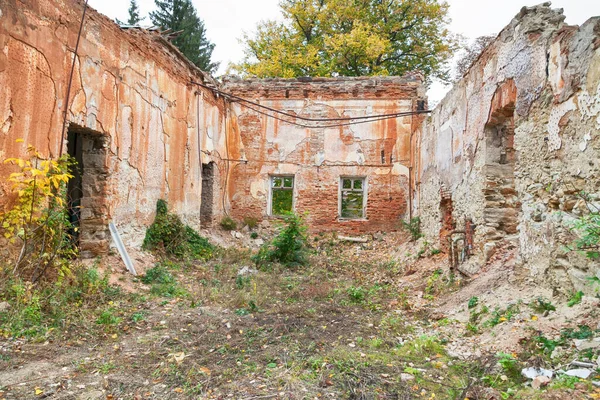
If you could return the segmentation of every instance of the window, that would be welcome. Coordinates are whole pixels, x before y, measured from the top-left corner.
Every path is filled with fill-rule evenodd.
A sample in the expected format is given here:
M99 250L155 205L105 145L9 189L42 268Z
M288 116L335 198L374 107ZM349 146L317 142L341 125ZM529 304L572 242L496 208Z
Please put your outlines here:
M270 214L273 215L283 215L293 211L294 176L273 176L271 179L271 191Z
M340 184L340 217L344 219L358 219L365 218L366 197L365 192L365 188L366 182L365 178L360 178L342 177Z

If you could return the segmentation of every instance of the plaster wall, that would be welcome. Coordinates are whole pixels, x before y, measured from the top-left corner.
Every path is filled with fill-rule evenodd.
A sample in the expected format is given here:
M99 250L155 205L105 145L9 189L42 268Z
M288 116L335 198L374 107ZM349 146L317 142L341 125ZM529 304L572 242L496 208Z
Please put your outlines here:
M355 233L399 229L401 219L409 214L409 173L411 162L411 134L413 130L413 116L408 116L348 126L322 127L323 123L302 120L293 116L312 118L334 118L357 117L412 111L417 109L419 99L423 98L422 80L417 74L400 78L321 78L298 80L231 80L225 82L224 90L235 95L257 101L262 105L288 112L292 117L278 116L289 121L310 126L303 127L260 114L255 107L235 102L231 109L232 128L228 153L234 160L231 164L230 181L226 193L233 217L241 220L247 216L262 219L268 218L270 176L287 174L295 176L294 208L296 212L307 213L307 221L313 230ZM367 202L365 218L360 220L343 220L339 214L339 194L340 176L366 177L367 186Z
M187 61L177 50L158 34L142 30L122 30L112 20L88 8L74 71L67 121L85 132L102 136L106 151L91 162L107 172L102 184L88 180L88 210L95 210L87 218L105 226L110 219L115 222L128 244L140 244L147 225L153 220L156 200L162 197L169 202L171 208L195 227L199 222L201 188L200 149L218 149L222 144L225 125L222 100L216 100L211 92L190 85L190 80L201 81L209 78ZM0 0L0 136L0 158L24 156L27 144L34 145L43 155L56 157L66 145L61 139L65 98L73 56L83 9L81 1L47 0ZM97 251L108 246L107 230L94 233L82 246L82 250ZM12 171L10 166L1 165L0 176L5 177ZM203 155L205 163L210 157Z
M440 206L443 193L450 194L453 207L452 215L456 230L464 230L468 219L475 224L473 257L461 267L467 272L476 273L500 245L517 248L519 260L537 281L547 283L565 293L573 288L589 290L584 278L600 274L600 265L573 252L564 252L564 246L572 242L574 236L569 227L573 219L586 213L589 205L577 195L581 190L589 193L593 203L598 201L600 192L600 18L593 18L580 27L564 26L562 10L554 10L546 4L533 7L525 7L488 47L426 120L417 134L420 149L415 167L415 207L421 217L424 231L431 240L438 240L442 218ZM489 161L495 151L489 139L491 132L501 126L515 131L508 148L509 165L500 174L498 165ZM513 217L518 225L514 234L504 232L501 238L497 234Z

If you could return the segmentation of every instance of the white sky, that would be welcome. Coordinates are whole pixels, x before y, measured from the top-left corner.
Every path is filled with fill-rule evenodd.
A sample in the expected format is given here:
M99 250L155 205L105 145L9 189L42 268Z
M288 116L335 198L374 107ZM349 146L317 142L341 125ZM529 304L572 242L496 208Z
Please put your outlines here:
M252 33L257 23L262 20L281 18L278 5L279 0L192 0L200 17L204 20L208 39L216 44L212 59L222 62L217 75L224 73L229 62L239 62L243 56L243 48L239 41L245 32ZM451 30L471 39L484 35L497 34L517 14L522 6L540 4L542 0L448 0L450 6ZM567 23L580 25L592 16L600 16L600 0L554 0L551 5L555 8L563 8ZM89 0L89 5L104 14L112 18L127 19L128 0ZM431 102L438 102L449 88L445 88L440 84L434 84L428 93ZM137 0L143 17L154 8L154 0ZM151 24L147 18L142 24Z

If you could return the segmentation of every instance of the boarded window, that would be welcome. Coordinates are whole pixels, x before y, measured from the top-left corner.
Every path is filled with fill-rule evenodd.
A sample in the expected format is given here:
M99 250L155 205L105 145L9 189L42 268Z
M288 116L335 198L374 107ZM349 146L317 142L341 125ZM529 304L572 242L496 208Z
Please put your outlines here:
M283 215L292 212L293 206L294 178L293 176L273 176L271 179L271 215Z
M366 202L365 189L365 178L342 178L340 183L341 187L340 194L341 198L340 203L340 217L346 219L356 219L365 218L365 206Z

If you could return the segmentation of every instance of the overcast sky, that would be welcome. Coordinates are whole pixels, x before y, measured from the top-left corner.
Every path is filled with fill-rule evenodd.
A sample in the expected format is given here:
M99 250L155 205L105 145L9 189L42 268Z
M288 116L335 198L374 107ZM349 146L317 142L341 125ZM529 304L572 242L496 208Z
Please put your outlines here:
M239 41L245 32L252 33L257 23L262 20L281 18L278 5L279 0L192 0L200 17L204 20L209 40L216 44L213 54L213 59L222 63L217 75L224 73L229 62L239 62L243 56L243 48ZM452 19L451 30L472 39L484 35L497 34L517 14L522 6L540 4L541 0L448 0L450 7L450 15ZM552 5L556 8L563 8L567 23L579 25L592 16L600 16L600 0L553 0ZM89 5L109 17L127 20L129 0L89 0ZM437 101L442 98L447 89L435 83L429 92L430 100ZM144 17L154 8L154 0L137 0ZM142 22L150 24L149 18Z

